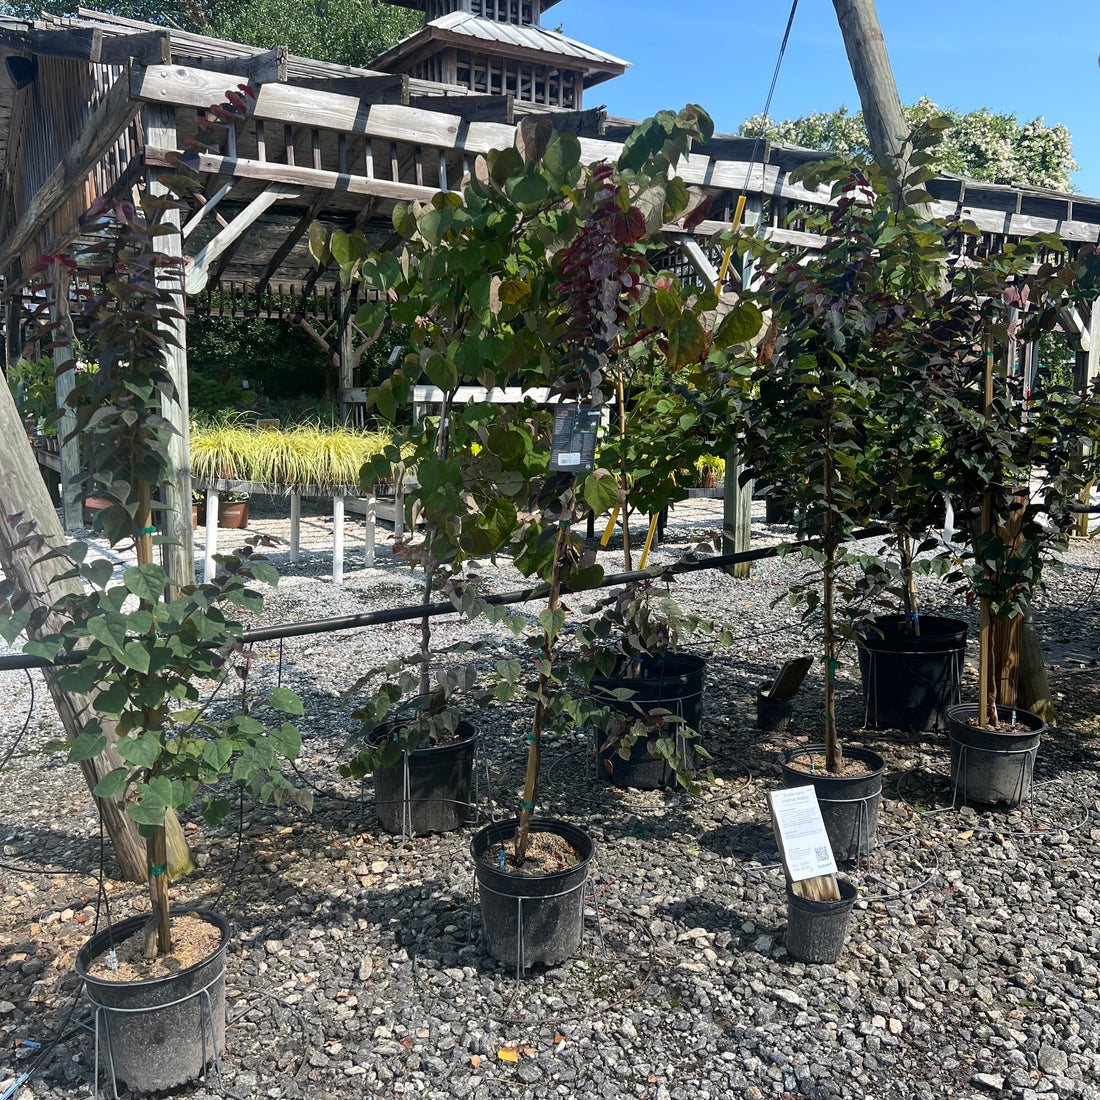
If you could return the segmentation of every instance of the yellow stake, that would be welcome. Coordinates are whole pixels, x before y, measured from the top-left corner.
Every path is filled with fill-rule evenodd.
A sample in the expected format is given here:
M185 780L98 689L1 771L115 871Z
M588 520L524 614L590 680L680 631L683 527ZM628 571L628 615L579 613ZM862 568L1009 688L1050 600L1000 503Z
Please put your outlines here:
M724 255L718 278L718 285L716 289L720 289L724 285L732 255L734 245L732 241L727 248ZM745 207L746 197L742 194L738 198L731 230L735 233L739 228Z
M601 545L606 547L613 531L621 509L617 505L612 511L601 540Z
M659 518L659 512L652 517L651 522L639 564L639 570L645 569L648 556L657 526Z

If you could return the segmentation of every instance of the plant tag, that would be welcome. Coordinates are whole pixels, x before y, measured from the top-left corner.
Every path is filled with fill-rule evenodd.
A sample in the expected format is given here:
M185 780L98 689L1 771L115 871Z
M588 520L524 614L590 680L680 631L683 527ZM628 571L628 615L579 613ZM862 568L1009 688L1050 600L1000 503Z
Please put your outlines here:
M836 874L837 867L829 839L824 826L814 786L805 786L776 790L768 793L778 844L791 882L797 882L816 877Z
M575 472L590 472L594 471L597 436L601 423L601 412L590 404L564 403L555 406L549 470Z

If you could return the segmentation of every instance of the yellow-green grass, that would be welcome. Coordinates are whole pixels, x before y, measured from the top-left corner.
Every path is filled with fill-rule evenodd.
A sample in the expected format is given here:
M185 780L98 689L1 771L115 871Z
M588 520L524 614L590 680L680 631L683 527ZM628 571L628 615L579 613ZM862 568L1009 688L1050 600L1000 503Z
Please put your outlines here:
M192 476L199 479L225 479L274 486L297 485L330 488L359 485L360 469L369 458L382 452L391 439L389 433L360 431L345 427L323 428L318 425L300 426L287 431L258 429L240 421L226 421L206 426L191 425L190 445Z

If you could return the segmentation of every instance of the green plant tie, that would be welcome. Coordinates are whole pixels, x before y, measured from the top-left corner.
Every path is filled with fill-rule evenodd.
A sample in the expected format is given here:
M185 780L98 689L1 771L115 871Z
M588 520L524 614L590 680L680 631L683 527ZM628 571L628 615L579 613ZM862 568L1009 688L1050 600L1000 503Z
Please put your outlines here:
M166 863L161 865L148 865L148 872L150 877L156 877L154 876L165 874L167 869Z
M541 744L541 739L532 735L528 734L526 737L527 742L534 744Z
M155 526L150 526L145 528L139 529L134 533L138 536L148 534L152 534L156 533L157 529Z
M528 810L532 810L535 808L533 802L527 802L521 800L521 808Z
M571 525L571 521L565 520L558 521L561 528L568 529Z

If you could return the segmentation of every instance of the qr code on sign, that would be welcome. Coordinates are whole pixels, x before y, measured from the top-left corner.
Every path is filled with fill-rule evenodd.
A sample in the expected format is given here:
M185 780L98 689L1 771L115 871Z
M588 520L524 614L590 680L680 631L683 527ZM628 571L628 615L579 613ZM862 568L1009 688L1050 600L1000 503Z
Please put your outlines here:
M827 862L828 858L828 850L826 846L815 847L815 857L818 862Z

